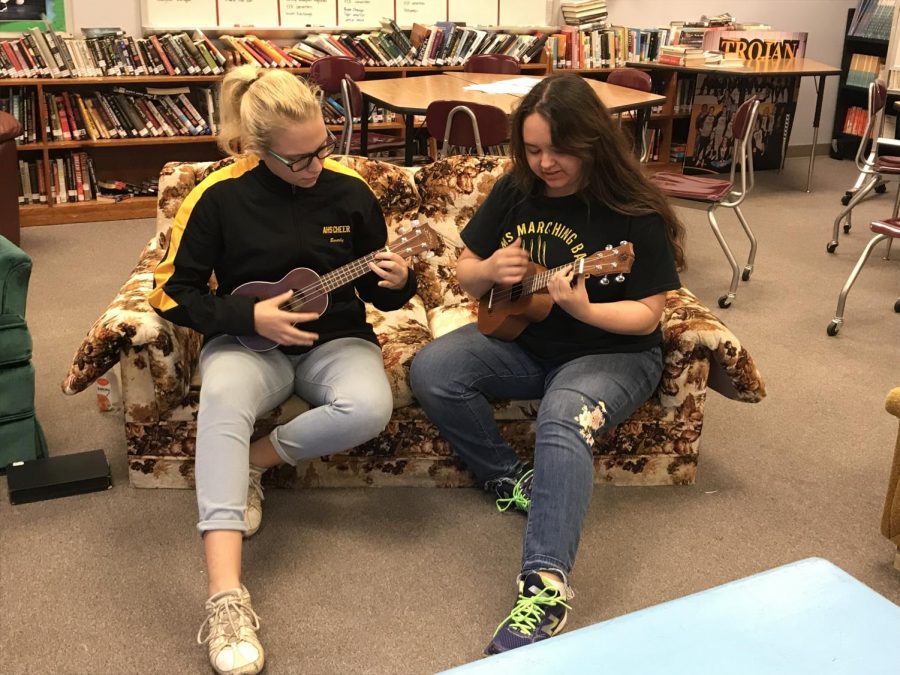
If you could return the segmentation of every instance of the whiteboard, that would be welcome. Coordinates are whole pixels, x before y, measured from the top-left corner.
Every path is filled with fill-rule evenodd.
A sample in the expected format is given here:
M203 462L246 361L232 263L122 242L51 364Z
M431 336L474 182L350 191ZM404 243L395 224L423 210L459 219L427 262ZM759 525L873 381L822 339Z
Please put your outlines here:
M396 23L402 27L409 27L414 23L424 24L429 26L438 21L447 21L447 0L396 0Z
M204 28L217 26L216 9L216 0L142 0L142 26L163 28L170 27L182 27L187 26Z
M547 5L552 5L552 0L499 0L499 26L548 26L548 13L553 9Z
M448 21L454 21L465 22L467 26L496 26L498 19L498 10L497 3L492 0L448 0Z
M332 26L336 25L336 0L281 0L281 26L288 27L309 27Z
M279 26L278 0L217 0L219 13L219 27L233 27L237 26L256 27L272 27ZM184 23L180 25L190 25Z
M394 0L338 0L338 26L347 26L379 27L382 18L394 16Z

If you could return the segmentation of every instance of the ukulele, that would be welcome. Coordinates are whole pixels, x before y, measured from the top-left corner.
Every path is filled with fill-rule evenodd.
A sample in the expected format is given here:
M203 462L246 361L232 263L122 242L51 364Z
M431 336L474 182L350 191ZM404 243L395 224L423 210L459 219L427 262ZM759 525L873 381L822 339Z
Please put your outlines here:
M477 327L485 335L507 341L511 341L520 335L529 324L539 322L547 318L554 303L546 289L550 280L555 273L574 265L575 275L604 275L600 280L601 285L609 285L607 274L616 273L615 281L619 283L625 280L624 274L630 271L634 258L633 245L629 242L622 242L616 248L610 246L576 262L571 262L549 270L531 262L527 273L520 282L510 285L495 285L479 302Z
M394 252L406 259L433 249L439 244L439 237L436 232L426 225L413 221L411 229L380 249L321 276L309 268L297 267L276 282L257 281L244 283L233 290L232 295L252 297L258 301L267 299L292 290L294 294L278 307L284 311L324 313L329 306L329 292L345 285L370 272L368 263L375 262L375 255L382 251ZM277 347L278 343L259 334L235 337L244 347L257 352L265 352Z

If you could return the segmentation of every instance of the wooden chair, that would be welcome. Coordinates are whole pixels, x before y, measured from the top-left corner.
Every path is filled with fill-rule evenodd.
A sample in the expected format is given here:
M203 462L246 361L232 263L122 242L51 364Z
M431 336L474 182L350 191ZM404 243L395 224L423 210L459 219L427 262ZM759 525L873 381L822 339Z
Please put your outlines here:
M897 144L893 139L876 138L873 142L871 152L867 155L868 144L872 136L873 130L880 127L887 100L887 90L883 81L876 80L869 84L867 112L867 122L855 156L855 161L860 172L857 182L858 188L852 190L852 196L834 221L832 238L825 248L830 253L834 253L838 245L838 237L842 222L845 235L849 233L852 225L851 220L852 209L874 190L884 192L884 176L900 174L900 156L878 155L880 144ZM900 187L896 195L891 218L896 219L900 210ZM891 247L889 241L888 254Z
M521 68L518 60L511 56L502 54L479 54L471 57L464 63L464 72L490 73L501 74L520 74Z
M360 147L360 133L353 130L354 120L368 114L368 110L364 110L362 94L355 80L348 74L341 80L341 89L345 112L343 128L338 147L340 154L358 154ZM367 151L371 154L384 152L390 150L403 150L405 146L404 139L386 134L369 131Z
M431 137L444 141L438 157L442 158L450 154L450 148L464 148L469 151L474 148L477 155L492 154L484 151L504 144L509 139L509 122L507 113L497 106L452 100L438 100L429 104L426 110L426 126Z
M874 248L880 243L884 241L888 242L887 254L884 259L888 259L892 240L900 238L900 220L896 216L897 207L895 202L895 218L879 221L875 221L870 224L870 228L875 235L867 244L843 286L839 296L835 315L827 327L827 335L836 336L843 323L844 309L847 297L859 274ZM894 312L900 312L900 298L894 304Z
M732 130L734 141L729 179L725 179L661 172L649 177L667 196L678 201L680 205L706 208L710 225L732 269L732 278L728 293L717 298L720 308L728 308L735 297L739 279L748 281L752 273L757 247L757 241L740 209L740 205L753 188L754 182L752 150L749 142L760 102L752 96L742 104L735 113L732 124ZM718 207L733 209L751 244L749 257L742 273L729 247L722 234L714 214ZM740 165L740 177L736 175Z
M624 67L614 69L607 78L607 83L640 91L650 93L652 88L652 81L650 75L646 72L635 68ZM647 161L650 150L647 136L649 119L649 113L644 110L627 112L635 126L636 149L639 158L642 163ZM621 120L621 113L618 118Z

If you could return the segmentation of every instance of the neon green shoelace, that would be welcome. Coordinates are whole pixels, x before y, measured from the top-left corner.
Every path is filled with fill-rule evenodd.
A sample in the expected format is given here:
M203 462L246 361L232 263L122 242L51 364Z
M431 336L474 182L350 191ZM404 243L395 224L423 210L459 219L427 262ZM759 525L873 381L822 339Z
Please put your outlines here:
M504 512L514 505L522 511L527 511L530 507L530 500L524 491L522 487L526 480L530 478L534 470L529 470L515 483L511 497L498 499L496 502L497 507L500 512Z
M517 603L510 613L500 624L495 631L495 636L508 621L509 627L526 636L533 634L546 611L545 607L561 605L567 609L571 609L570 605L563 601L558 590L545 587L538 595L527 597L520 592Z

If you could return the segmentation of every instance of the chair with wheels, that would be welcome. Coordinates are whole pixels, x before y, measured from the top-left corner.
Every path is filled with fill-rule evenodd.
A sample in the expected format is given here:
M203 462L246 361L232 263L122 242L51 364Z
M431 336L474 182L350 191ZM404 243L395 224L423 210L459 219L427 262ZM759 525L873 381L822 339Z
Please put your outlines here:
M887 241L888 245L885 260L889 259L890 245L893 240L900 238L900 218L896 218L897 207L895 203L895 218L879 221L875 221L870 224L870 228L875 235L867 244L843 286L839 296L835 315L827 327L827 335L836 336L844 321L843 316L846 299L860 272L875 247L883 241ZM900 298L894 304L894 312L900 312Z
M886 190L884 176L900 174L900 156L879 154L880 145L899 145L893 139L877 138L873 141L871 151L867 156L867 148L874 129L880 129L887 99L887 88L882 80L874 80L868 88L867 122L855 156L855 161L860 172L856 186L847 193L852 195L847 201L847 194L842 198L843 208L833 223L832 239L825 248L830 253L834 253L839 243L838 238L842 223L844 233L848 234L852 228L851 217L853 208L873 191L881 193ZM900 208L900 189L898 189L893 208L891 219L897 219Z
M464 63L464 72L492 73L499 74L518 74L522 71L518 60L511 56L503 54L479 54L471 57Z
M706 209L709 223L732 269L732 278L728 292L717 299L719 307L728 308L735 298L739 280L749 281L753 270L757 248L757 241L739 206L753 189L754 181L752 150L748 140L756 118L759 102L754 96L743 102L735 113L732 124L732 132L734 141L729 179L660 172L649 177L662 191L678 205ZM750 243L750 251L747 262L742 272L721 232L714 213L720 207L733 209ZM740 176L736 175L740 167Z
M438 100L429 104L426 110L426 126L431 137L443 140L439 155L440 159L449 155L452 148L464 149L464 154L472 154L472 149L477 155L494 154L505 154L494 150L507 142L509 135L509 122L507 113L497 106L452 100Z
M640 91L650 93L652 88L652 80L648 73L635 68L623 67L614 69L607 78L607 83ZM641 163L647 162L650 150L647 136L649 119L649 115L646 110L642 109L637 111L631 111L627 113L635 125L635 149ZM618 118L621 120L621 113Z

